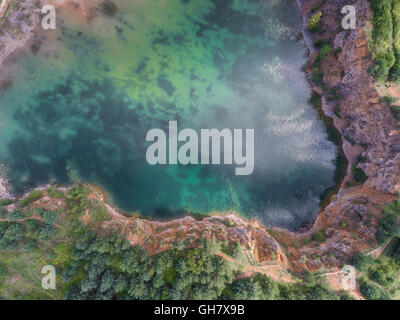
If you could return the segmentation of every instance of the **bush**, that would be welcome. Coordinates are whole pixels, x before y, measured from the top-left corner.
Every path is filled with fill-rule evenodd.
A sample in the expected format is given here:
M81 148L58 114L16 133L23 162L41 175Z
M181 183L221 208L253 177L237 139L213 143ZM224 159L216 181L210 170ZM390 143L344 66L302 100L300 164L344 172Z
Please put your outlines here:
M393 53L389 52L385 53L380 53L374 60L374 62L369 71L370 71L371 75L377 79L382 81L385 80L394 64L395 60Z
M6 207L0 206L0 218L3 219L7 218L8 214L8 211L4 208Z
M34 233L38 228L40 224L36 219L28 219L30 220L26 220L25 223L27 230L30 233Z
M115 3L110 0L104 0L101 4L100 6L100 10L106 15L110 17L113 17L116 13L118 10L117 5L116 7Z
M361 252L356 252L352 257L350 263L356 268L361 271L366 271L371 264L373 263L373 259L369 256L367 256Z
M42 210L41 215L45 223L49 224L53 224L57 222L58 218L58 213L56 212L44 210Z
M324 231L321 230L317 232L313 234L312 233L311 240L314 241L318 242L320 243L325 241L326 239L326 237Z
M321 102L321 98L319 94L314 91L313 91L312 95L309 100L309 102L312 106L317 107L319 106Z
M8 218L7 216L8 221L13 221L18 220L24 218L24 216L23 212L22 212L18 210L12 210L12 211L8 213Z
M318 13L313 14L311 18L308 21L307 25L307 29L313 32L317 32L319 30L320 26L320 20L322 16L322 12L320 11L316 12Z
M393 4L392 6L393 26L393 32L392 37L393 49L395 58L395 62L390 72L390 81L392 81L398 83L400 82L400 0L392 0Z
M323 73L321 73L318 69L314 69L311 76L312 80L316 85L321 86L324 84L323 79Z
M393 116L396 120L400 121L400 106L391 106L390 109L391 107L391 112Z
M29 205L37 200L41 198L42 194L43 193L39 190L33 190L29 195L18 203L18 207L23 208Z
M322 46L327 44L328 46L330 42L330 39L324 38L322 39L317 39L314 44L315 47L320 49L321 47L322 49Z
M55 187L51 187L46 190L49 195L53 198L60 199L64 199L65 195L63 191L59 190Z
M373 17L372 21L373 27L372 35L374 50L385 50L391 48L390 43L393 29L392 10L392 0L370 0L371 9L373 10Z
M398 222L398 215L394 213L390 212L385 213L384 211L384 216L379 220L377 234L376 232L376 237L377 241L381 244L385 243L389 238L393 237L400 236L400 226Z
M391 72L392 73L391 78L397 77L397 65L392 72L390 71L396 62L395 53L397 47L399 31L398 28L397 10L394 6L392 11L392 0L370 0L371 8L373 12L372 25L373 23L372 39L370 46L374 60L374 63L370 70L371 74L378 80L382 81L386 79L390 72ZM396 22L393 21L393 15L396 15Z
M31 252L37 248L37 243L35 239L29 239L26 243L24 247L24 251L27 252Z
M397 100L398 99L390 95L385 95L383 99L385 103L389 106L396 102Z
M7 240L13 241L17 241L24 237L25 233L25 231L23 227L19 224L18 223L14 223L7 229L4 235L4 238Z
M1 199L0 202L0 207L4 207L9 205L12 204L13 201L10 199Z
M360 287L360 291L365 298L371 300L378 300L382 298L382 293L378 286L375 285L371 282L363 278L361 278L359 282Z
M332 50L331 46L328 44L323 44L319 52L318 56L320 60L323 60L327 58L331 52Z
M44 223L35 233L35 236L41 241L47 241L52 236L56 233L56 228L52 225Z
M362 184L369 179L368 178L368 177L362 169L357 167L354 165L352 166L353 176L355 181Z

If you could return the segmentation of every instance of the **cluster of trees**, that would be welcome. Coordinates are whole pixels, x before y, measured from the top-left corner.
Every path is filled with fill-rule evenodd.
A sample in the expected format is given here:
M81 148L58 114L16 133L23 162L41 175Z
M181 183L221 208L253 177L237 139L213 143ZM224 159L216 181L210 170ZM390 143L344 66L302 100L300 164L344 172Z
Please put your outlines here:
M189 249L183 242L178 242L174 247L152 257L140 246L132 247L117 230L105 230L99 233L98 227L83 227L79 217L92 206L87 197L88 189L83 186L75 186L65 195L67 215L59 222L59 213L37 208L23 213L18 210L3 213L7 220L0 223L0 250L15 250L38 253L43 249L42 242L51 240L55 243L47 242L45 246L51 252L48 256L49 264L56 266L59 280L62 284L60 289L66 299L247 299L272 299L280 300L299 299L316 300L327 299L332 300L352 298L343 292L334 292L322 278L309 273L298 275L299 282L291 284L277 282L261 274L248 278L238 278L240 271L234 269L228 261L215 254L216 250L221 250L220 245L208 240L199 240L192 242ZM388 269L388 265L372 267L371 258L361 255L354 258L354 264L365 271L366 276L362 279L362 289L367 297L375 298L388 296L381 287L392 285L395 273ZM240 246L227 242L222 244L222 251L233 256L239 255L241 251ZM393 261L400 261L400 242L392 248ZM17 222L21 217L38 216L42 217L42 221L35 219L26 219ZM62 224L63 230L54 237L57 222ZM398 209L399 202L395 207L386 208L387 214ZM382 232L387 231L388 223L382 220Z
M321 11L316 12L318 13L314 13L308 21L307 24L307 29L313 32L317 32L319 30L321 21L322 13Z
M359 279L359 285L360 291L364 297L370 300L382 300L399 299L400 295L400 261L393 258L393 252L391 248L376 260L361 253L356 253L352 260L352 264L358 269L361 275Z
M26 231L22 223L14 223L2 222L4 223L0 223L0 250L11 250L15 249L18 245L19 240L21 240L25 235Z
M400 79L400 0L369 0L374 14L372 21L373 26L372 37L370 44L371 51L374 59L374 63L370 70L371 74L378 80L384 81L389 77L390 81L398 82Z
M3 218L7 217L7 222L0 222L0 250L14 250L22 243L24 246L25 251L31 251L37 248L37 241L43 242L44 241L48 241L56 232L56 228L53 224L57 222L58 218L58 213L41 209L36 209L25 214L19 210L13 210L9 212L2 207L0 207L0 212ZM28 218L36 214L40 214L44 222ZM27 217L29 217L22 221L16 221Z
M382 216L379 221L378 226L376 237L377 241L381 244L385 243L389 238L400 237L400 224L398 220L400 213L400 198L384 208Z

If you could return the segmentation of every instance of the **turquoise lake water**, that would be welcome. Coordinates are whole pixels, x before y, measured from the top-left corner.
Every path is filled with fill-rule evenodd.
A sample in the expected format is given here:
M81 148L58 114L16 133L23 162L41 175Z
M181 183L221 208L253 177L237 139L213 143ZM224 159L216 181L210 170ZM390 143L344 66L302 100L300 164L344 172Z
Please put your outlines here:
M6 166L9 182L17 193L47 182L62 183L81 181L99 184L108 192L115 205L126 211L159 218L169 218L188 213L202 214L233 210L246 217L256 217L263 223L295 228L313 219L317 213L320 195L333 183L337 148L328 138L323 122L309 104L310 90L301 67L306 61L306 48L296 38L301 29L301 19L294 1L206 0L164 0L136 1L120 0L114 2L118 9L108 14L101 9L101 1L91 1L91 8L82 17L82 8L65 7L58 11L56 31L39 31L34 45L17 53L10 59L5 68L13 77L13 86L0 95L0 162ZM234 166L188 165L152 166L146 163L145 152L149 144L145 140L146 132L152 128L167 128L169 120L177 120L179 128L232 128L255 128L255 169L251 176L235 176Z

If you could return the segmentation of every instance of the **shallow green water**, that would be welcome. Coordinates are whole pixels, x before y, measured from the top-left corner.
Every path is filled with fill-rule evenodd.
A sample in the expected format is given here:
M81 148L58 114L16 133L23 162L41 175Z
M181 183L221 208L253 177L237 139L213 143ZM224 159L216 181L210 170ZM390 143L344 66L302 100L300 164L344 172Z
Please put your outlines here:
M8 169L8 179L18 193L26 188L52 181L64 184L72 179L96 183L104 187L118 206L125 210L153 217L169 218L186 212L197 213L234 210L248 217L257 217L263 222L294 228L316 216L320 196L326 188L332 186L336 148L328 139L323 124L308 102L310 92L300 66L305 62L305 47L294 39L300 30L301 20L294 1L199 0L115 1L119 10L112 18L97 10L88 24L78 18L79 8L74 19L63 10L59 11L57 32L40 32L40 51L21 50L7 66L13 77L14 86L0 96L0 160ZM149 166L145 158L145 135L149 129L157 127L166 129L169 120L178 120L178 128L255 128L255 170L251 176L234 176L234 166Z

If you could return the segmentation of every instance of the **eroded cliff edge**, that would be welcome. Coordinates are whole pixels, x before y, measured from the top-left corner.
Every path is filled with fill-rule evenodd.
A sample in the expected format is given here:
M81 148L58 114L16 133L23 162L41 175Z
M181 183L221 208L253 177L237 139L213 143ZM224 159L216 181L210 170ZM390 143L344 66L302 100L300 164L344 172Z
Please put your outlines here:
M220 241L238 241L247 251L251 262L261 267L272 265L295 271L331 269L340 266L356 251L372 249L376 246L375 234L379 216L384 205L395 199L400 187L399 175L400 161L400 136L395 122L388 107L380 101L368 69L372 62L368 47L364 28L371 15L367 1L357 1L328 1L319 8L322 13L320 33L310 33L304 28L303 33L311 52L311 62L317 54L313 48L313 43L318 39L328 39L335 50L321 65L324 72L324 82L331 88L336 88L340 95L340 110L339 115L333 111L338 102L329 102L320 86L313 83L314 90L323 95L323 111L333 118L334 124L344 137L343 149L349 163L346 175L337 194L333 196L330 203L319 215L313 225L301 232L294 233L278 228L266 228L256 221L246 221L234 214L218 215L197 219L189 216L164 222L125 216L107 204L105 204L111 215L111 220L103 222L102 228L116 228L128 238L132 245L139 244L153 254L163 251L180 241L190 246L199 238L208 238ZM341 8L348 4L355 4L357 15L357 30L343 30L341 26ZM319 0L297 0L306 24ZM353 179L351 166L358 165L368 175L368 180L363 184L349 184ZM60 201L46 194L43 198L36 201L35 205L49 207L61 206ZM106 202L100 190L92 188L89 197L92 201ZM11 49L6 41L0 55ZM90 223L86 214L81 217L85 223ZM363 162L358 162L359 155L363 158Z

